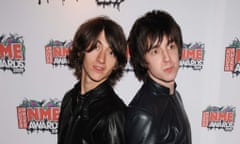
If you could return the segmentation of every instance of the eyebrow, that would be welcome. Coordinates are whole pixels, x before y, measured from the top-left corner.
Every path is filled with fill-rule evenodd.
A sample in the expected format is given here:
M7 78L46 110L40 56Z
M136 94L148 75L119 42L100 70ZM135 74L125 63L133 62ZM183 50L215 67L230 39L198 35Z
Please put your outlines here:
M149 47L147 48L146 52L148 52L153 49L160 47L160 43L161 44L159 41L159 39L155 45L155 41L154 43L150 43Z
M95 43L98 44L96 43L100 43L102 46L102 43L98 38Z

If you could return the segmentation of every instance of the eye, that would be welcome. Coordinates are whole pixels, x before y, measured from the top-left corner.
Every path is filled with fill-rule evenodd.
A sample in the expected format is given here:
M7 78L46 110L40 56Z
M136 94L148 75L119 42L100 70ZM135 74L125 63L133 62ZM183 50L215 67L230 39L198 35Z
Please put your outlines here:
M114 56L116 55L114 53L111 49L109 52L109 55Z
M169 49L173 49L177 48L177 45L174 43L170 43L172 44L169 44L168 48L169 46Z
M95 48L95 50L99 50L101 47L102 46L98 43L96 43Z
M159 54L158 53L158 49L156 48L152 48L154 49L150 50L150 54L153 55Z

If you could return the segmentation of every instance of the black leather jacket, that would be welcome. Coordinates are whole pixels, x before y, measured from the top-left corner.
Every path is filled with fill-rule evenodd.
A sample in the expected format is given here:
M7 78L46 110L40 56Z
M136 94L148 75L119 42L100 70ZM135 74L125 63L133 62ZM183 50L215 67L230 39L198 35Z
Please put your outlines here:
M114 92L107 80L100 85L96 88L86 93L84 96L80 95L80 83L76 84L74 88L67 93L64 97L61 105L61 109L60 113L58 131L58 144L121 144L125 143L124 127L125 117L125 112L126 106L123 102Z
M149 78L143 85L134 98L130 103L127 111L126 128L126 143L129 144L191 144L191 134L190 125L181 100L179 93L175 91L174 95L169 95L169 89L158 84L151 79Z

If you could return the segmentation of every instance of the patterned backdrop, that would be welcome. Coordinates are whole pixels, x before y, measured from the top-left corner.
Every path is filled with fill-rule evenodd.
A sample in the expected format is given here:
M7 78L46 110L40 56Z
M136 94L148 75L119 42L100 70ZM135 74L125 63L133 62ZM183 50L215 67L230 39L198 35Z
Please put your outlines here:
M240 1L236 0L213 0L209 1L173 0L56 0L1 0L0 9L0 91L1 95L0 106L1 117L0 122L0 131L2 143L16 144L18 143L23 144L52 144L56 143L59 109L63 96L76 82L73 71L68 68L66 58L70 49L74 33L80 24L89 18L100 15L107 15L122 26L127 37L132 25L136 18L153 9L160 9L168 11L176 20L182 28L184 46L178 76L176 81L191 123L193 144L238 144L240 140L240 91L240 28L239 9ZM134 75L131 67L128 62L124 75L114 88L127 105L142 83L137 80Z

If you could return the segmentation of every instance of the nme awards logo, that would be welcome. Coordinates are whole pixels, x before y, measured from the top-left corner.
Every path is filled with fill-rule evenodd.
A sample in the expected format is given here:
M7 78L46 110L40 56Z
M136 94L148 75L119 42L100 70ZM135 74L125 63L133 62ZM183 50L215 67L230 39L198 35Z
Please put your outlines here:
M51 64L55 66L62 65L66 65L68 64L67 59L67 55L69 54L69 50L70 50L72 45L72 41L67 43L66 41L63 42L56 40L57 41L51 40L50 41L45 47L45 52L46 62L47 64Z
M26 129L27 131L32 133L34 131L48 131L52 134L57 134L58 122L59 115L60 111L60 101L54 100L56 99L52 100L48 101L49 102L32 100L25 99L17 108L18 128L21 129Z
M182 50L182 53L180 63L180 67L185 68L192 68L194 70L201 70L203 68L204 58L204 51L205 45L199 42L200 43L196 43L184 44L184 46Z
M207 109L202 112L202 127L207 127L209 129L223 129L225 131L232 131L234 127L235 120L236 114L235 109L237 108L231 106L223 107L209 106Z
M240 41L236 38L237 39L233 40L232 44L230 44L227 48L226 46L225 55L225 60L224 71L227 72L232 72L232 76L235 77L237 77L240 73Z
M11 73L18 74L23 74L24 71L25 73L25 46L24 44L23 37L16 34L10 34L10 36L6 37L5 35L1 35L0 38L0 69L4 71L9 70L13 72Z

